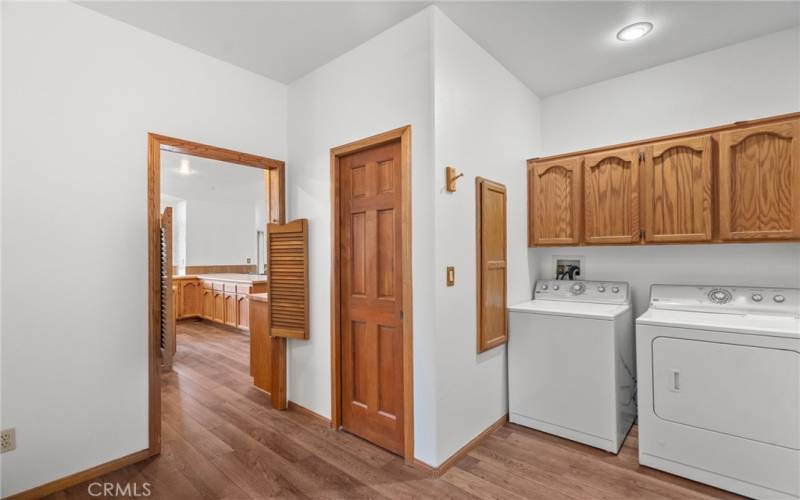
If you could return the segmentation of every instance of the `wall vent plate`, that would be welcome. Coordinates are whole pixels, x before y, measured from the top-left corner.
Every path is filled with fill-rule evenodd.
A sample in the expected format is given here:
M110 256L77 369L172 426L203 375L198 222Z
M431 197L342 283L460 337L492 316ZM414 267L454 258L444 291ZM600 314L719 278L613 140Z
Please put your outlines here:
M553 279L578 280L586 280L585 256L567 255L555 255L553 258Z
M9 451L13 451L16 447L15 431L14 427L9 429L5 429L0 432L0 453L4 453Z

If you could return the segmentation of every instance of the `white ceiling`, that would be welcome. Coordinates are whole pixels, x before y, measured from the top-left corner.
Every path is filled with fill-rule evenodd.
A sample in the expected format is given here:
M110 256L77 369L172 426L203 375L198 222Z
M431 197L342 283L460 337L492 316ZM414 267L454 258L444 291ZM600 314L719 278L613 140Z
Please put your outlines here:
M166 200L173 201L177 198L183 200L196 200L219 203L249 204L255 202L263 203L265 199L264 174L262 169L165 151L161 151L161 192ZM178 173L183 159L189 162L190 176Z
M800 24L800 2L538 2L435 2L449 17L540 97L597 82L767 34ZM342 54L425 7L432 2L266 2L174 1L170 2L90 1L81 5L207 54L284 83L289 83ZM646 19L656 24L653 32L641 41L625 43L617 41L614 35L623 25Z

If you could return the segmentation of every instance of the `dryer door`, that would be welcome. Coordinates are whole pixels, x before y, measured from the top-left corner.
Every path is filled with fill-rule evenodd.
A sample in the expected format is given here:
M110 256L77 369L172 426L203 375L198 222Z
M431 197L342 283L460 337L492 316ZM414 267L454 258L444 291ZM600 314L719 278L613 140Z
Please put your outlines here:
M800 354L796 351L664 337L658 337L652 341L654 413L660 418L677 423L798 450L800 446Z

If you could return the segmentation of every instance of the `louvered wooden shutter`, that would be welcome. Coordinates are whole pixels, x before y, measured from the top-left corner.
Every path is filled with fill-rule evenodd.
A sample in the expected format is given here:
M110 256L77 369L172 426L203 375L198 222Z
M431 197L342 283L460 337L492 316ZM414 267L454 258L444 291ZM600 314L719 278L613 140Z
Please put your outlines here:
M308 235L307 231L308 221L304 219L298 219L285 224L267 224L268 242L268 267L270 318L270 336L302 339L307 339L309 334L308 321Z
M161 324L160 347L163 370L171 370L172 362L175 351L175 314L173 301L172 276L172 207L166 207L161 217L160 238L160 272L161 308Z

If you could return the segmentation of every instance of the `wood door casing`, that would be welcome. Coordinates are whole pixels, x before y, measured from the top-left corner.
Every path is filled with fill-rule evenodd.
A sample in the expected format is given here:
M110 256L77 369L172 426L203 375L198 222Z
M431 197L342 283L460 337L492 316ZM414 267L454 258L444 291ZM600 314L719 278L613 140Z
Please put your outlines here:
M562 245L579 244L581 236L582 171L581 173L582 158L576 157L544 162L532 162L529 168L529 220L530 246L539 245Z
M587 244L600 244L631 243L640 241L639 170L640 166L640 148L625 148L605 152L584 157L584 239Z
M671 242L708 241L712 239L712 219L713 143L710 134L696 137L658 142L646 148L642 177L643 223L645 242Z
M402 231L401 150L399 140L340 157L339 164L341 287L342 424L344 429L398 454L403 454L404 440L403 339L402 311L403 307Z
M477 352L479 353L505 343L507 339L507 224L506 189L504 185L477 176L476 181L476 245L477 267Z
M800 237L800 118L787 121L749 127L720 133L719 195L720 225L720 238L724 240L791 239Z

